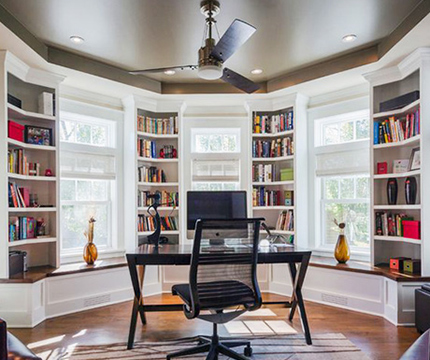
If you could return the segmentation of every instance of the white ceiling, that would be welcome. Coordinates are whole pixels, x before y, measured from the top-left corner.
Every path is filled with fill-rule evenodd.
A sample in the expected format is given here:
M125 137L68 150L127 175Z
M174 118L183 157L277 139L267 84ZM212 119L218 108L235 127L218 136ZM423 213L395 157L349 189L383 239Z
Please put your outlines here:
M205 19L200 13L200 0L76 0L71 1L47 0L0 0L0 4L7 8L18 20L43 42L130 70L197 63L197 49L201 46ZM421 0L227 0L221 0L221 12L217 19L221 36L236 17L257 26L257 32L236 54L227 61L226 66L256 81L266 80L308 65L372 43L389 35ZM157 80L173 82L199 81L195 72L184 72L171 77L156 75ZM345 44L340 39L349 32L358 35L357 41L351 44ZM69 40L70 35L78 35L86 39L83 45L72 44ZM251 75L250 70L257 67L265 70L263 75Z

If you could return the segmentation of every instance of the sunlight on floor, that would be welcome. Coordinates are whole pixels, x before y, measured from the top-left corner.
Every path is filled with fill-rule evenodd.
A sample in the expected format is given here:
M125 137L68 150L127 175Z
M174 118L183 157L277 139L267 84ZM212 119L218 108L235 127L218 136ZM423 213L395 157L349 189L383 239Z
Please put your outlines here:
M64 339L65 335L62 335L55 337L28 344L27 347L31 349L33 349L44 346L52 344L57 342L61 342Z
M87 329L84 329L80 331L71 337L74 338L79 337L85 335L87 331Z

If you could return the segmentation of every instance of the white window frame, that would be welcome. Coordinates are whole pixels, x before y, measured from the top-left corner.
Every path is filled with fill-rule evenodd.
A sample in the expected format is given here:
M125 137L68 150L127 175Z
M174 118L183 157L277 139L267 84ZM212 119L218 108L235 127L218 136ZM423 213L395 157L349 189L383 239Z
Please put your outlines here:
M99 176L96 174L72 173L62 173L60 176L60 187L62 179L85 180L109 180L108 190L110 193L110 208L108 220L111 226L107 247L104 245L98 246L99 259L121 256L125 253L125 241L120 235L119 230L122 226L124 220L119 216L123 207L120 201L120 194L122 194L122 156L123 152L122 145L122 128L123 112L118 110L113 110L102 106L85 104L67 99L62 99L61 104L62 106L66 103L65 109L60 109L60 120L78 121L90 125L99 124L104 126L108 120L109 123L107 137L107 146L102 145L74 143L65 141L60 141L60 163L62 151L82 153L87 153L92 155L111 156L115 158L115 173ZM82 260L82 249L78 248L72 249L62 249L62 241L60 238L60 253L61 263L70 263ZM60 198L60 212L63 205L80 205L84 202L75 200L71 201L62 201ZM99 203L97 201L88 201L89 204ZM73 112L75 107L77 112Z

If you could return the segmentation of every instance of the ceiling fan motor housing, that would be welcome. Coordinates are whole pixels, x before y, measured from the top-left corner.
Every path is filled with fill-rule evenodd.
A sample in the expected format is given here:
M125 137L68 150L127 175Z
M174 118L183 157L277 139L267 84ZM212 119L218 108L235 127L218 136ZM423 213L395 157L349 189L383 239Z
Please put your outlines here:
M220 2L217 0L202 0L200 4L200 10L202 14L206 17L210 17L210 16L214 17L218 15L220 11Z
M215 40L212 38L207 38L205 41L205 46L200 48L199 51L198 76L204 79L209 80L214 80L219 79L222 75L222 62L214 58L210 55L215 45Z

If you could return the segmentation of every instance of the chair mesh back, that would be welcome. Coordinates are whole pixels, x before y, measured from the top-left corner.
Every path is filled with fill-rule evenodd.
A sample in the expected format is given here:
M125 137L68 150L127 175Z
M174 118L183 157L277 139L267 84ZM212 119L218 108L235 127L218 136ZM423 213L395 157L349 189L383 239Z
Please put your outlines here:
M197 286L197 295L202 308L222 308L240 305L253 306L258 299L259 292L255 274L256 270L259 224L258 220L247 219L234 221L213 221L205 220L197 224L192 264L195 270L190 272L191 276L190 283L194 281ZM197 230L200 226L201 231Z

